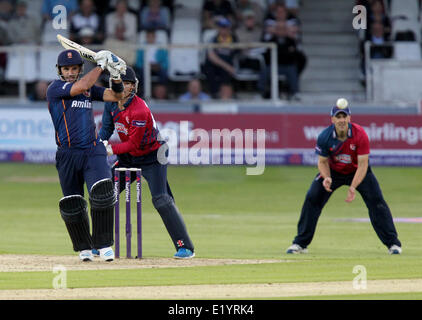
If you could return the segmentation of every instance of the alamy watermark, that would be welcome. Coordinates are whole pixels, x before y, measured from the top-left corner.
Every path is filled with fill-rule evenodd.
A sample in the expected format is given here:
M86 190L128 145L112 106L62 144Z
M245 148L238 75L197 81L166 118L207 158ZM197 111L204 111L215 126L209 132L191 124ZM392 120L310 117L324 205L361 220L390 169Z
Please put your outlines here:
M367 272L365 266L361 265L355 265L353 268L353 274L358 274L354 277L353 282L353 288L356 290L366 290L367 288Z
M160 128L159 140L167 142L159 150L157 156L160 163L164 165L168 163L176 164L209 165L219 165L223 164L228 165L232 164L237 165L249 165L246 170L246 175L260 175L264 173L265 167L265 151L266 133L265 129L214 129L208 131L200 128L192 129L193 123L188 121L180 121L180 123L176 123L171 127Z
M55 289L66 289L67 287L67 270L65 266L61 265L55 265L53 268L53 273L59 275L56 275L53 279L52 283L52 287Z
M61 5L57 5L53 7L52 13L55 14L55 15L52 21L52 25L54 29L67 29L67 10L65 6Z
M352 12L356 15L353 20L353 28L357 30L363 29L366 30L367 28L367 11L365 6L361 5L356 5L355 7L354 5Z

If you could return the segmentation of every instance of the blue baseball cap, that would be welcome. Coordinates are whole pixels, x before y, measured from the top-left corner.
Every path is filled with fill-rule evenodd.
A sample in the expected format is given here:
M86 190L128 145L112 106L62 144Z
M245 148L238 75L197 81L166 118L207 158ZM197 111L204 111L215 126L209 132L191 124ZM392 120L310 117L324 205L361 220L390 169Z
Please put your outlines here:
M337 105L333 106L330 113L332 117L337 115L338 113L342 112L349 116L351 115L351 113L347 100L343 99L339 99L336 104ZM341 105L341 102L343 102L343 105ZM344 100L342 101L339 100Z
M233 26L232 25L232 24L230 20L225 17L222 16L218 18L216 22L216 25L220 27L225 27L225 28Z
M57 62L57 67L67 66L72 65L82 65L85 63L84 62L80 55L77 51L72 49L68 49L61 52L58 57Z

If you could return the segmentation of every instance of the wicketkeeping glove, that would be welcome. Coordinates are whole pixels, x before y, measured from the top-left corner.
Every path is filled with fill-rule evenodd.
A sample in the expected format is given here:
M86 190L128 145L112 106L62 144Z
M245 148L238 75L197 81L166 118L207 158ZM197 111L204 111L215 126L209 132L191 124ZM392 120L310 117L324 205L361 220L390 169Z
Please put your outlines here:
M113 154L112 146L107 142L109 141L102 141L101 139L101 141L104 145L106 149L107 153L108 156L114 155Z

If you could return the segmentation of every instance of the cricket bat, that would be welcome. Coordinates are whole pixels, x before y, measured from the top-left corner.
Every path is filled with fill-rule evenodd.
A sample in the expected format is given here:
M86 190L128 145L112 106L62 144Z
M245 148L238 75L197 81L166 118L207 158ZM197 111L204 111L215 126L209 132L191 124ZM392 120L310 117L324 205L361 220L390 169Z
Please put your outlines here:
M58 33L57 38L60 44L66 49L72 49L77 51L81 56L83 58L87 60L92 62L96 62L95 59L96 52L93 51L71 40L59 34ZM117 59L121 62L124 69L125 70L119 70L120 72L124 74L126 70L126 63L120 58L116 56Z

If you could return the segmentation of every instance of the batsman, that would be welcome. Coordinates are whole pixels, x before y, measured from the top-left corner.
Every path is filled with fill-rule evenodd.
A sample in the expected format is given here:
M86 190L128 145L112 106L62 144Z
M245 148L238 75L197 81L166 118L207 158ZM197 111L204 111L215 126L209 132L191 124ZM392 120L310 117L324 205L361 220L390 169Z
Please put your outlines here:
M383 244L387 247L390 254L400 254L402 251L390 210L384 198L377 180L369 164L369 139L363 128L357 124L351 122L351 112L346 99L340 98L331 110L331 119L332 125L321 132L317 139L316 152L318 156L318 166L319 172L313 181L306 195L298 224L298 232L291 245L287 250L287 254L306 253L314 235L318 219L323 208L335 190L344 185L348 186L347 195L345 201L350 203L355 199L356 191L360 193L368 209L370 220L375 231Z
M188 234L183 218L177 207L171 190L167 180L167 164L163 164L163 160L159 162L160 148L167 147L165 143L159 140L159 131L153 116L145 101L136 95L139 84L133 69L128 67L125 75L121 75L124 83L124 95L122 101L105 103L105 108L102 120L102 127L99 134L105 145L109 156L116 154L118 159L111 171L114 177L114 168L120 167L127 168L141 168L143 177L147 180L152 197L153 205L160 215L171 238L176 251L173 257L177 259L189 259L194 257L194 246ZM108 141L115 129L120 137L121 142L111 145ZM120 190L124 189L126 177L122 176L120 182ZM136 172L131 172L131 184L136 178Z
M56 164L63 196L59 203L59 210L72 242L74 251L79 253L80 261L93 261L92 249L98 249L101 258L106 261L114 261L113 242L113 225L114 205L116 200L105 148L96 131L92 107L92 101L119 101L123 96L124 89L119 70L126 69L125 63L109 51L104 50L95 54L96 67L82 77L84 61L78 51L69 48L59 54L56 65L59 78L50 84L47 91L48 108L55 128L55 138L57 146L56 159ZM111 79L111 87L106 89L94 85L104 69L109 71ZM84 187L85 183L89 193L90 211L92 222L92 235L90 229L87 209L88 204L84 197Z

